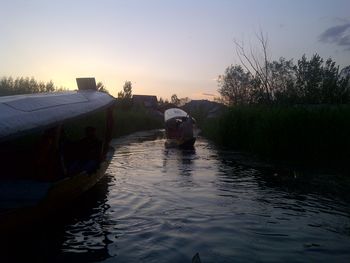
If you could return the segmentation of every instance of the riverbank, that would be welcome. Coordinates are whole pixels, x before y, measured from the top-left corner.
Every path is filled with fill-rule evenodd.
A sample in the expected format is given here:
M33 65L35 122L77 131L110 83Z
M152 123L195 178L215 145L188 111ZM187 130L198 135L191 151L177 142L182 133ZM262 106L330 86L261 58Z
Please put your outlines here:
M254 154L265 160L292 163L304 166L325 167L334 167L348 171L348 162L350 154L350 106L298 106L288 107L246 106L228 108L220 117L207 119L200 124L205 136L220 144L232 149L242 150Z
M217 118L210 118L200 121L200 126L205 136L228 150L232 149L247 153L260 162L271 165L276 171L272 173L267 172L270 182L282 188L293 189L304 189L319 192L349 201L350 197L348 190L350 186L349 168L350 144L350 106L319 106L307 107L303 106L287 107L246 106L242 107L229 108Z

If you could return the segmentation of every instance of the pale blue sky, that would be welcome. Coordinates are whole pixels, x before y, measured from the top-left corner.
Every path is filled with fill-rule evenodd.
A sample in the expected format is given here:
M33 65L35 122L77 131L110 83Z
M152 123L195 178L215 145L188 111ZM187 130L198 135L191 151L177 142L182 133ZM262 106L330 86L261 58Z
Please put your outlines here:
M223 73L228 65L238 63L233 42L234 39L243 40L248 45L256 46L256 34L261 29L268 35L269 52L272 59L277 59L281 56L297 60L305 53L308 57L317 52L324 58L332 57L341 66L350 65L350 0L295 0L291 1L273 0L248 1L220 0L205 1L129 0L122 1L102 0L62 0L58 1L40 0L0 0L0 76L31 76L44 81L53 80L56 85L76 89L75 77L92 76L104 83L114 96L122 89L124 81L129 80L133 83L133 94L154 94L168 99L175 92L179 97L208 98L203 93L217 94L217 76ZM338 26L346 29L339 33ZM325 36L320 36L328 29Z

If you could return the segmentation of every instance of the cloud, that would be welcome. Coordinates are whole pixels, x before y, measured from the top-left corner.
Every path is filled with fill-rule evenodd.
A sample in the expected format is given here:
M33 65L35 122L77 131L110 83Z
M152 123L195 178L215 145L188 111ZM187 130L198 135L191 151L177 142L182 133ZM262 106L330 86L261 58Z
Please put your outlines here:
M215 95L216 94L208 93L202 93L202 95L206 96L210 96L214 97Z
M345 47L345 49L350 51L350 23L346 23L346 24L339 25L331 27L324 31L319 37L319 41L321 42L328 43L332 43L340 46Z

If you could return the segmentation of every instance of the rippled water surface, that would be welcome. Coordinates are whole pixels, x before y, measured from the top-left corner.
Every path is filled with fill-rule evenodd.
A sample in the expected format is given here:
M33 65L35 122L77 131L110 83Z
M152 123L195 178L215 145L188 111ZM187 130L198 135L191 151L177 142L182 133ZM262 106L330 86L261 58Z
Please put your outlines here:
M191 262L192 257L198 252L203 262L350 262L350 205L323 194L297 186L290 187L272 180L277 175L273 168L268 168L251 163L238 153L219 149L203 138L199 138L193 150L168 149L164 148L164 140L161 131L133 134L114 141L116 152L105 178L70 211L71 215L70 220L65 220L53 231L46 231L39 240L35 250L31 249L31 256L48 259L53 262Z

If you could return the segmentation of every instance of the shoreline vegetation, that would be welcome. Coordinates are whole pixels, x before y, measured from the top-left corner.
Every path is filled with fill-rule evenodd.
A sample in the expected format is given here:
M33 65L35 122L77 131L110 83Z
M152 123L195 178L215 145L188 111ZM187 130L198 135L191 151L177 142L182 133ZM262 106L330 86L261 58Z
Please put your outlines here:
M350 104L323 104L312 103L308 104L258 103L248 103L232 104L225 107L219 103L204 101L188 101L182 108L196 118L203 135L217 144L229 149L248 153L252 158L267 164L273 168L270 178L271 182L280 186L298 190L309 189L350 200L350 195L348 191L350 184L349 172L350 168L348 163L350 155ZM113 137L116 138L139 131L156 129L164 127L163 118L153 110L146 108L141 105L133 105L131 91L132 91L131 82L126 82L123 89L118 95L113 113L114 117ZM20 83L25 84L30 88L22 89L28 91L20 93L50 92L59 90L52 83L46 84L41 84L41 89L37 92L38 82L26 78L17 78L17 85L10 81L9 89L14 89L16 95L19 89L13 88ZM159 100L156 109L161 111L167 107L175 107L178 100L172 98L171 102ZM11 78L4 78L0 82L0 90L5 83ZM100 90L108 92L101 83ZM100 117L96 116L96 122L99 122Z
M350 105L318 105L312 106L300 105L284 107L280 106L260 106L243 106L229 107L219 116L201 121L200 125L203 131L203 135L217 143L227 148L245 151L256 155L263 160L292 163L307 167L314 166L331 167L342 170L349 171L350 141Z
M143 107L134 107L132 106L124 107L123 104L124 103L118 104L118 100L114 110L114 120L113 137L117 138L121 136L130 134L134 132L146 130L150 130L154 129L163 128L164 126L161 118L157 117L153 114Z
M200 127L204 136L225 148L245 152L256 158L272 165L282 171L270 176L274 182L281 182L284 187L290 187L296 184L300 186L320 189L325 192L334 194L350 200L348 190L350 186L350 167L349 163L350 157L350 65L341 69L331 58L325 60L316 54L309 59L304 55L295 63L282 57L277 61L268 61L266 38L261 34L259 38L261 49L260 56L246 50L243 44L236 42L236 53L240 61L240 65L230 65L218 79L219 92L221 96L219 101L225 103L227 107L220 115L213 118L203 118L204 113L197 113Z
M266 161L289 163L306 167L330 167L337 170L349 172L350 142L350 65L341 68L331 58L325 59L316 54L308 58L304 55L295 62L281 57L277 60L271 61L267 52L267 37L261 32L257 37L260 44L260 52L256 53L246 49L244 43L235 41L236 54L240 61L240 65L230 65L218 79L220 98L228 107L220 117L207 119L202 122L204 134L216 142L232 149L242 150L253 154Z
M66 89L62 87L56 87L52 81L47 82L39 81L35 80L34 77L28 78L30 77L18 77L16 78L3 76L0 80L0 96L5 96L25 94L29 94L49 92L53 92L66 91Z
M115 138L135 132L143 130L148 130L155 129L163 127L162 117L161 119L156 114L151 108L147 108L141 103L136 104L133 102L132 89L132 85L131 81L125 81L123 88L120 92L118 92L114 109L114 126L113 135ZM157 101L155 97L155 102L157 105Z
M203 119L199 122L203 136L211 140L216 144L226 149L245 153L255 167L270 171L265 173L269 183L276 185L290 192L296 191L300 193L308 192L319 193L329 197L347 201L350 201L349 189L350 185L350 167L349 163L350 155L350 105L314 106L276 107L268 106L244 106L227 108L219 117ZM239 165L240 160L236 160Z
M341 70L332 59L325 60L315 53L309 60L305 55L295 63L291 60L281 58L277 61L268 61L266 56L262 56L266 59L260 63L256 55L250 54L244 50L244 46L236 42L236 51L243 65L230 65L218 79L219 92L221 96L218 101L227 105L226 109L222 108L212 116L208 117L210 108L206 113L198 109L191 111L185 107L191 103L187 97L183 108L197 119L204 136L208 137L215 142L231 149L249 152L268 162L284 162L309 167L331 167L337 170L350 171L348 163L350 153L350 65ZM154 129L163 127L163 120L150 109L133 104L132 85L131 81L126 81L116 100L114 115L115 121L113 135L115 137L142 130ZM0 82L0 95L18 94L59 91L65 88L56 88L52 81L46 83L37 81L33 78L23 78L1 77ZM155 106L158 110L170 105L178 106L181 101L174 93L170 102L155 98ZM266 41L261 34L262 54L266 55ZM100 91L109 92L100 81L97 86Z
M195 104L191 107L192 102L186 103L182 108L196 118L204 136L225 147L235 150L244 151L256 156L260 159L270 162L286 163L305 167L326 168L330 167L338 171L350 171L348 163L350 154L350 104L283 104L278 102L269 104L265 103L231 103L228 98L228 108L218 103ZM113 136L118 137L138 131L163 128L163 119L153 111L140 105L133 105L132 96L132 85L130 81L126 81L122 91L118 93L114 110L114 125ZM3 77L0 81L0 89L2 95L10 93L15 94L22 93L51 92L59 90L52 82L47 83L39 82L32 78L19 78ZM233 88L237 83L231 81L238 76L227 70L225 77L226 81L222 88ZM342 87L349 85L349 74L341 77ZM159 100L157 108L159 110L173 104ZM210 110L216 107L221 109L214 116L208 117ZM246 92L250 91L252 83L247 82ZM242 96L241 94L233 94L231 98ZM101 83L101 87L108 92ZM253 95L244 94L248 97ZM320 57L316 56L318 62ZM172 102L177 101L172 98ZM335 86L334 90L338 90Z

